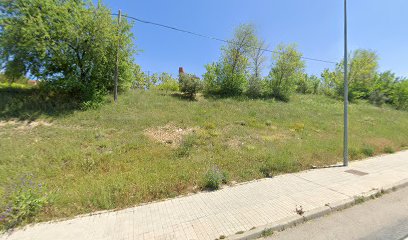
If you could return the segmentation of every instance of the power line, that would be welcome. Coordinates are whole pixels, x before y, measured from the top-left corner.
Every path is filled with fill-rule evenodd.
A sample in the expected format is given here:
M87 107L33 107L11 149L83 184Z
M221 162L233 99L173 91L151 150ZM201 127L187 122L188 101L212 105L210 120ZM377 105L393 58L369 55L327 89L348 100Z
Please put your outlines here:
M145 20L126 15L122 15L122 17L125 17L136 21L142 23L156 26L176 31L196 36L213 40L225 43L235 44L234 42L215 37L194 32L174 27L159 23L157 23ZM328 63L333 64L337 64L337 62L315 58L305 57L302 56L301 58L306 60L313 61ZM261 48L258 48L254 47L254 48L271 53L282 54L282 52L278 52L273 50ZM118 14L113 13L112 15L117 16Z

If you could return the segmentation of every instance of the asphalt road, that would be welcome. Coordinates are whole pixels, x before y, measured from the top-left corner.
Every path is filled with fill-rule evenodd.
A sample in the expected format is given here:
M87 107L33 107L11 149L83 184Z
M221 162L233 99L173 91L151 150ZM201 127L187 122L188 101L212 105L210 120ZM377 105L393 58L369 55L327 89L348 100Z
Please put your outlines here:
M364 202L351 208L340 211L318 219L313 220L284 231L275 233L266 239L273 240L298 240L302 239L325 240L352 240L356 239L369 240L408 240L408 187L384 195L377 199Z

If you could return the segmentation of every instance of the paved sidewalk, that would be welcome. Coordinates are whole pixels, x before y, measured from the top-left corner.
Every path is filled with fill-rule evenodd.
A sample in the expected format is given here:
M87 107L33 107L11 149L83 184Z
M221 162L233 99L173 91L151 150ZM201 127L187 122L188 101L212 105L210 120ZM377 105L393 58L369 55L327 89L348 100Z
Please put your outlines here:
M374 200L369 200L363 203L341 211L337 211L327 216L312 220L281 232L276 232L271 236L263 240L297 240L301 239L320 240L398 240L408 239L408 187L392 192L388 193Z
M201 193L193 195L145 205L114 212L110 212L77 218L60 222L43 223L27 227L22 230L18 230L11 234L0 236L0 239L41 240L53 239L72 240L93 239L97 240L110 239L205 239L214 240L222 235L227 236L234 235L240 231L247 231L254 227L261 230L262 226L297 216L295 210L300 204L307 213L323 207L327 204L333 204L352 199L356 196L378 189L387 188L403 182L408 182L408 150L394 154L372 158L362 161L352 162L349 167L332 168L312 170L293 174L288 174L223 189L219 191ZM344 172L350 169L360 171L354 173Z

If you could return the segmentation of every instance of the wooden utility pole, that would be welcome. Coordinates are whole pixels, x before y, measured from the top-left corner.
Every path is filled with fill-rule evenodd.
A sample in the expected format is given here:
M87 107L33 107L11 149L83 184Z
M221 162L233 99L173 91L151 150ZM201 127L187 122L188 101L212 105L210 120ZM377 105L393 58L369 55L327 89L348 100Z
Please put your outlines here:
M119 8L118 17L118 41L116 54L116 58L115 75L114 92L114 101L117 102L118 98L118 79L119 75L118 71L119 59L120 41L120 31L121 15L121 11Z

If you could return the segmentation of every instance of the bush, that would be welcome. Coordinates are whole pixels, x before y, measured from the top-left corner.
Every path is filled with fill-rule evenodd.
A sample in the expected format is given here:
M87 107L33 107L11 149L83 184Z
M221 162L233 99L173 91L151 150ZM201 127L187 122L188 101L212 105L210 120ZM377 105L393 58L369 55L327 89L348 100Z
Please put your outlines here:
M186 136L183 140L180 146L177 150L177 157L187 157L191 154L190 153L197 141L197 137L195 134L191 134L191 135Z
M320 85L320 79L319 79L315 76L310 76L310 77L306 74L304 74L304 76L299 77L296 83L296 92L303 94L318 94Z
M182 73L179 77L179 84L181 92L185 94L189 99L194 99L196 95L196 94L201 88L201 82L199 78L193 75L189 74Z
M20 183L13 187L9 195L5 197L5 206L1 206L0 225L0 229L6 230L11 229L20 225L25 222L29 222L39 213L42 208L48 204L49 200L47 195L42 185L34 183L32 179L32 175L27 175L22 178Z
M262 96L263 84L262 79L258 78L257 78L253 76L249 79L249 83L247 93L248 96L255 98L261 97Z
M360 157L360 153L357 148L353 147L350 147L348 150L349 157L351 160L355 160L359 158Z
M296 45L285 45L281 44L277 46L277 47L273 56L274 65L270 71L268 78L270 84L269 94L278 100L285 101L289 101L290 96L294 91L296 87L295 84L296 80L303 75L305 64L302 58L302 54L297 51Z
M282 83L277 80L273 80L273 78L270 82L270 96L280 101L287 102L290 100L290 97L293 91L293 84L288 81L288 82L282 84Z
M395 153L395 151L392 147L388 146L387 146L385 147L384 147L383 151L386 153L390 154Z
M176 79L173 79L171 75L166 73L162 73L160 76L160 83L157 87L157 89L168 92L169 91L179 91L179 84Z
M0 59L7 75L15 77L22 76L28 73L34 77L55 86L56 92L63 94L70 94L70 96L83 102L95 101L94 97L102 92L107 93L114 90L115 69L116 56L118 67L118 84L119 90L126 90L130 88L134 77L134 66L133 62L135 51L133 37L131 30L132 25L125 17L118 27L116 19L111 15L111 11L100 2L96 4L91 1L47 1L25 0L19 0L6 4L3 0L0 4L2 11L2 20L8 23L7 28L3 28L0 37L2 53ZM121 48L116 48L119 42ZM117 35L120 31L120 39Z
M391 99L392 99L392 104L398 109L404 110L408 110L408 80L406 79L402 80L399 81L399 82L395 84L394 91L393 91Z
M209 94L219 94L221 89L220 88L219 78L221 71L220 65L217 63L213 63L205 65L206 71L206 72L203 76L204 89L204 93Z
M227 176L226 172L221 171L218 167L214 166L207 172L204 178L204 187L207 189L212 190L218 190L221 184L226 184L228 179L227 180Z
M367 145L363 147L361 151L364 155L370 157L374 155L375 149L371 146Z
M381 92L378 90L376 90L370 93L369 99L370 103L371 103L376 106L382 106L387 100L386 96Z
M272 177L276 175L277 174L285 172L292 172L296 170L297 168L296 162L288 158L284 158L276 159L272 157L271 157L260 167L260 171L264 177Z

